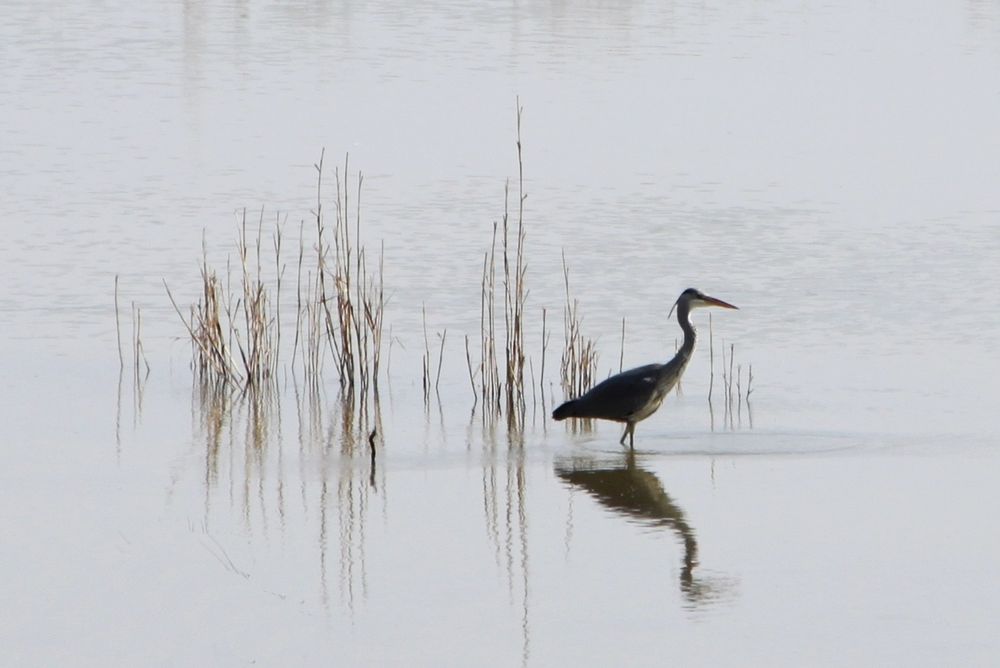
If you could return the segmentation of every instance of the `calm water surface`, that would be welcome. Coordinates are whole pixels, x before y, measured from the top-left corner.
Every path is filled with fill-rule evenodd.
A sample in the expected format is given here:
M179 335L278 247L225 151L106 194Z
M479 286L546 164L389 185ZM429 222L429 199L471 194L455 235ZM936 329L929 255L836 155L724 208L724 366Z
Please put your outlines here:
M1 473L0 663L7 665L617 665L994 665L1000 658L1000 534L996 530L1000 378L1000 133L1000 8L994 2L948 2L905 8L877 3L543 3L530 6L380 3L175 3L157 7L5 4L0 28L0 233L0 351L5 463ZM165 279L183 304L196 300L202 238L212 263L225 266L243 207L285 227L284 263L294 265L300 225L316 204L315 162L325 147L330 199L333 163L364 171L362 236L371 247L383 242L394 341L391 379L382 397L377 461L336 399L335 378L314 398L284 372L276 396L260 405L200 393L190 380L188 343L162 288ZM522 103L527 228L529 352L539 363L541 311L560 335L564 251L588 334L599 340L601 375L619 366L621 320L626 319L625 366L665 358L681 333L666 313L679 291L691 284L742 307L713 317L714 336L736 346L737 363L754 366L754 394L732 418L707 406L710 358L704 335L679 395L637 429L637 455L625 456L614 425L579 434L547 420L538 401L520 435L487 426L472 410L461 340L478 336L481 258L503 209L505 179L516 176L515 97ZM137 306L151 372L143 384L119 375L113 300L117 274L126 338ZM439 398L426 407L420 390L421 307L431 335L448 330Z

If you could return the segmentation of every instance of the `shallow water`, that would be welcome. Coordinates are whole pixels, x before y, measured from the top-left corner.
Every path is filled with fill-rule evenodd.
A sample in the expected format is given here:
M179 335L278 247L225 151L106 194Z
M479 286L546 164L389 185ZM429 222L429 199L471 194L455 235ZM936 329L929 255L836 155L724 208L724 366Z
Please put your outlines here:
M648 3L509 6L290 4L184 2L160 8L5 5L0 30L0 194L0 261L5 465L0 473L1 561L0 664L219 664L455 665L766 664L989 665L1000 655L999 535L993 530L1000 459L995 409L1000 390L1000 197L998 193L1000 8L984 2L946 2L908 10L868 3ZM165 279L182 304L196 299L202 236L217 267L231 257L240 212L284 222L286 264L290 265L316 197L314 164L324 146L329 200L335 163L364 171L363 236L371 249L383 241L394 343L391 376L381 397L375 467L360 424L345 422L330 369L321 395L311 398L285 368L276 395L260 405L203 394L191 380L188 343L162 288ZM623 453L614 424L581 433L544 419L558 384L530 403L522 435L488 426L473 411L461 339L478 337L480 270L508 177L516 180L515 97L522 103L527 232L529 354L539 363L541 310L554 328L548 375L560 351L563 251L588 334L600 342L600 376L618 368L622 317L626 320L625 366L668 357L680 332L666 313L678 293L691 284L742 307L712 314L713 335L755 371L752 402L708 407L707 313L696 315L702 336L680 394L636 429L636 456ZM113 292L117 274L125 339L138 304L150 375L137 385L128 369L119 377ZM439 396L425 405L420 385L421 306L431 335L448 330Z

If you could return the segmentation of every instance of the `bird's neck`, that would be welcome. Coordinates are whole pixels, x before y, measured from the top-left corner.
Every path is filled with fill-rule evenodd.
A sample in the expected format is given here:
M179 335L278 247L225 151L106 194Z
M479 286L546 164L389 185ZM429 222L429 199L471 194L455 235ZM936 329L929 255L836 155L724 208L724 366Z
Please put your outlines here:
M677 355L686 359L690 357L695 346L696 338L696 331L690 320L690 309L687 305L683 305L678 308L677 313L678 322L684 334L684 338L683 343L678 352Z
M689 319L690 309L687 305L680 305L677 310L678 321L684 333L683 343L672 359L660 367L659 379L657 383L661 397L671 390L678 382L692 355L696 338L696 331Z

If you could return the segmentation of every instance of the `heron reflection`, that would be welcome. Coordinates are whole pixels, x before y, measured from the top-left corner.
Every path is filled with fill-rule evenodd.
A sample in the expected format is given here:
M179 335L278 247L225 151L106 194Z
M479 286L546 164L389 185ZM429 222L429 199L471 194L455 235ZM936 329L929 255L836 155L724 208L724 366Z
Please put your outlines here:
M694 605L710 597L714 588L709 581L694 577L694 570L698 563L698 546L694 530L688 522L684 512L666 492L657 476L637 465L634 451L630 451L620 459L616 458L613 462L602 462L586 457L576 457L555 462L555 471L558 477L573 487L584 490L602 505L618 514L637 521L646 526L671 530L682 542L684 551L680 579L680 588L686 600Z

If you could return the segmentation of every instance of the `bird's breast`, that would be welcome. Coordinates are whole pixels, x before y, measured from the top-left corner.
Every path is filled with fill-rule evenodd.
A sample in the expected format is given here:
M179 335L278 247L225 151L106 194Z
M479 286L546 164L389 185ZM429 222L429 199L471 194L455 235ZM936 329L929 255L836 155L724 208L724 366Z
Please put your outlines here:
M661 405L665 397L666 393L658 390L651 394L648 401L633 414L631 420L637 422L645 419L657 411Z

